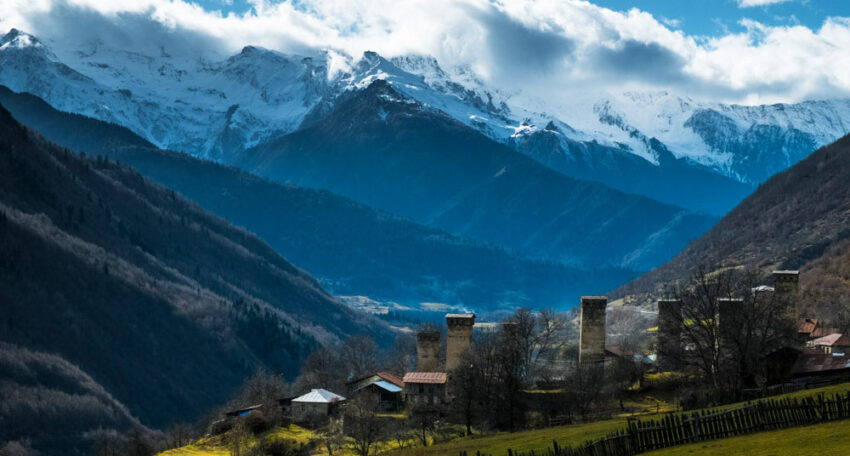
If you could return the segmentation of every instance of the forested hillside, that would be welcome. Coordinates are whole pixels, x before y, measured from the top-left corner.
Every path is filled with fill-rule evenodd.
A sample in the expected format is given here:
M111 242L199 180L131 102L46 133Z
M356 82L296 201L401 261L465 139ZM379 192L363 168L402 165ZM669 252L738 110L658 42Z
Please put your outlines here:
M650 292L674 281L686 279L702 266L715 268L744 266L758 268L766 274L775 269L801 269L802 290L809 294L808 303L820 307L840 307L850 296L850 268L850 183L850 135L820 149L791 168L771 178L718 223L713 229L691 244L670 262L616 290L616 296L635 295Z
M20 382L23 377L31 391L32 416L9 404L0 410L0 423L15 419L17 426L3 426L5 439L31 437L35 446L49 445L44 430L81 437L78 427L88 422L120 427L132 422L120 405L146 425L161 427L180 419L191 419L228 396L247 374L260 366L294 376L303 357L314 345L357 333L370 333L385 341L390 332L378 321L350 310L324 291L312 277L287 262L259 239L207 213L174 192L148 182L128 166L80 156L52 144L18 124L5 109L0 109L0 303L0 341L9 357L32 357L31 352L46 354L40 363L53 366L22 377L4 370L4 381ZM45 408L67 406L51 390L72 394L77 380L89 377L115 400L102 399L103 407L90 407L91 419L76 422L72 416L37 412ZM74 381L56 382L52 372L74 370Z

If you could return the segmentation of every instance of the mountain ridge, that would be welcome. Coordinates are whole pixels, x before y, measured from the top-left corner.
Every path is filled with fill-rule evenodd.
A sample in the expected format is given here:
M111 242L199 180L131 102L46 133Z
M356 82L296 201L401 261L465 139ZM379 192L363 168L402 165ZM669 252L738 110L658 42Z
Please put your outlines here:
M343 93L364 87L376 78L385 79L406 96L443 111L459 121L570 176L595 180L630 193L638 193L673 204L722 216L763 180L845 133L850 129L850 99L753 107L700 102L666 93L596 94L572 101L569 107L554 106L536 98L491 87L468 68L442 68L434 57L413 55L384 58L372 52L353 57L319 49L313 56L289 55L250 45L223 60L183 59L162 50L156 55L111 48L102 42L85 50L63 50L64 64L42 44L35 50L23 45L0 47L0 82L19 92L31 92L63 111L79 113L127 127L162 148L177 150L227 163L244 150L296 130L319 117ZM647 139L655 139L681 161L671 168L657 161ZM622 120L620 126L606 123L596 110L607 103ZM560 132L555 141L535 139L553 125ZM16 30L13 38L29 42L37 39ZM521 146L547 141L544 151ZM665 191L690 180L687 191ZM650 178L640 178L646 170L655 168ZM768 147L777 152L759 153ZM652 185L659 181L663 190Z
M562 308L573 306L581 294L612 286L634 276L634 272L621 270L583 271L512 256L493 246L483 245L380 212L328 192L277 184L246 173L238 169L200 160L181 153L162 151L123 127L110 125L75 114L60 113L32 94L16 94L0 85L0 100L18 120L36 130L49 139L74 151L103 156L129 164L149 178L190 198L208 210L256 233L280 253L308 271L336 294L369 296L374 299L409 305L413 302L439 302L479 311L493 310L504 304Z
M399 93L387 82L377 78L366 88L348 95L322 119L307 127L242 153L235 163L240 167L270 179L315 188L324 188L381 209L457 235L502 245L525 255L589 267L609 265L642 269L673 254L693 235L711 225L714 218L635 195L626 194L594 182L573 179L548 168L502 144L497 143L444 113ZM602 224L586 224L578 215ZM609 239L618 239L622 242L613 245Z
M802 286L812 307L823 306L829 301L836 305L844 300L847 293L848 271L840 266L850 258L847 247L850 240L850 188L846 184L846 176L850 175L850 134L829 145L821 148L799 163L769 179L703 236L693 242L671 261L617 289L611 295L615 297L642 296L660 292L659 288L677 281L685 281L700 268L727 268L746 267L758 269L767 276L774 269L800 269Z

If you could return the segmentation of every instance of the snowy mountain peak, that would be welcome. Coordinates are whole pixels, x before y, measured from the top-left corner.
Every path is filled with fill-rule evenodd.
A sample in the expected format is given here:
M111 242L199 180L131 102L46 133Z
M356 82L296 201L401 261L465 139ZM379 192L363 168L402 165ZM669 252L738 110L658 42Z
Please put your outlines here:
M34 36L13 28L0 39L0 47L10 46L21 47L27 47L41 44Z
M241 51L222 60L211 60L173 48L122 49L102 40L80 49L56 44L62 62L41 41L23 31L12 29L0 39L0 82L15 91L33 93L58 108L126 126L158 146L226 162L240 152L279 135L290 133L322 116L348 91L365 89L378 80L385 81L400 97L417 102L422 108L439 110L493 139L535 156L518 145L533 145L546 163L579 159L586 163L600 160L595 169L607 166L624 153L631 160L644 160L653 166L664 166L662 158L683 158L744 182L756 183L850 131L850 100L831 100L767 106L744 106L696 101L667 91L582 94L565 99L562 94L539 96L492 86L467 66L442 66L434 56L414 54L386 58L371 50L358 57L322 49L305 55L292 55L256 46L245 46ZM384 102L401 100L390 95Z
M34 36L17 29L13 28L0 39L0 51L12 51L36 53L54 62L58 60L54 54L40 41Z

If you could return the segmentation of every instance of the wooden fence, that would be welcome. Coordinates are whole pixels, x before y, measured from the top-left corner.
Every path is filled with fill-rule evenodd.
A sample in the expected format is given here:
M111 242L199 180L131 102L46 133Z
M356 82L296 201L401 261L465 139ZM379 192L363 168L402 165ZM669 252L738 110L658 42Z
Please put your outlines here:
M554 441L553 446L542 452L519 452L508 449L508 456L629 456L662 448L759 432L840 420L850 418L850 391L846 394L827 397L820 395L816 398L762 400L741 408L676 414L672 413L656 420L628 420L626 428L603 439L589 442L577 448L561 447ZM460 456L471 456L465 450ZM475 456L487 456L476 451Z

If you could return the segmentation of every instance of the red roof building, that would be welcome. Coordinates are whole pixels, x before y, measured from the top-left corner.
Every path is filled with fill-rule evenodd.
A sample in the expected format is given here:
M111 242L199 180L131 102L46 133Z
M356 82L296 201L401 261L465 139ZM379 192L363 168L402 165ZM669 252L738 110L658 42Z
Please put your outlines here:
M405 385L404 389L405 401L410 405L417 407L434 407L444 403L446 399L446 388L447 374L444 372L409 372L404 375L403 380Z
M447 374L444 372L412 372L404 374L403 381L405 385L410 383L419 384L445 384L447 379Z

